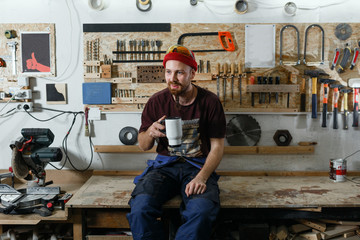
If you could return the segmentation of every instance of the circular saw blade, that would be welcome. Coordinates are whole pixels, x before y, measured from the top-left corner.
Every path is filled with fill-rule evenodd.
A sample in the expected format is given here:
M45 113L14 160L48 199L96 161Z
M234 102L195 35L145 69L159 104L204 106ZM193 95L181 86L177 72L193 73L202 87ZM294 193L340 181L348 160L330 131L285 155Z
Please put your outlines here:
M18 150L15 146L12 150L12 155L11 164L13 171L14 174L17 178L22 179L26 177L29 173L29 169L22 156L22 153L18 151Z
M338 39L343 40L345 40L349 38L352 34L352 29L350 25L346 23L342 23L337 25L335 31L335 35Z
M231 146L255 146L260 139L261 135L261 129L259 123L252 117L248 115L238 115L231 119L227 125L226 130L226 138L228 142Z

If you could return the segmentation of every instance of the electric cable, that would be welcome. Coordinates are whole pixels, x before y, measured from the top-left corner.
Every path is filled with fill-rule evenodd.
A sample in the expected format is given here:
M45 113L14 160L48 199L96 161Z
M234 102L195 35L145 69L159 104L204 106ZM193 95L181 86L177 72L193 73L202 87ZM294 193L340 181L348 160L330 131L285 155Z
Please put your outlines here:
M203 0L198 2L203 2L204 4L212 13L222 15L230 15L236 13L235 11L219 12L218 10L222 7L227 7L233 9L233 1L217 0ZM307 5L309 6L303 5L304 6L300 5L297 4L297 9L306 10L312 10L320 8L328 7L342 4L350 0L336 0L334 1L329 3L328 1L324 4L315 6ZM284 8L284 4L273 4L268 1L254 0L248 3L250 4L255 4L257 9L269 9ZM214 4L214 3L218 3L219 4Z
M67 73L69 68L72 64L72 54L69 54L70 58L70 60L62 73L57 77L55 79L46 77L39 77L39 78L47 80L51 80L53 81L60 82L69 78L70 77L65 77L62 79L63 76ZM69 53L73 53L72 37L73 39L73 31L72 16L71 11L68 0L65 0L69 15L70 29L70 48ZM80 47L78 47L76 57L75 64L72 70L69 74L69 76L72 76L76 70L78 66L80 54ZM78 23L78 24L80 28L81 24L79 14L73 2L74 1L69 1L73 4L72 8L73 7L76 13L76 19ZM80 46L80 36L77 37L77 42L76 46Z
M11 101L15 99L16 95L17 94L13 94L11 97L0 110L0 114L2 112ZM19 90L17 91L19 91L24 88L24 86L20 86ZM2 116L1 114L0 116Z
M17 108L13 108L9 110L5 113L0 115L0 117L5 117L10 116L7 114L12 113L12 111L14 115L14 112L13 111L17 110L15 109Z
M347 156L342 160L345 160L350 157L354 155L359 152L360 152L360 149Z
M70 164L76 171L83 172L88 170L92 164L93 160L93 148L94 146L92 142L91 135L90 133L89 136L89 142L91 151L91 157L88 166L83 169L80 169L75 166L71 160L68 153L68 146L67 141L73 127L76 121L77 116L80 114L84 114L84 112L82 111L76 112L70 111L66 111L48 108L38 107L34 107L32 108L45 110L49 111L60 112L60 113L48 119L39 119L35 117L26 109L25 110L28 114L30 116L36 120L43 122L45 121L49 121L58 117L64 114L74 114L73 119L70 127L62 141L62 146L65 157L65 160L61 167L57 167L49 162L49 164L57 170L62 170L68 161L69 161Z

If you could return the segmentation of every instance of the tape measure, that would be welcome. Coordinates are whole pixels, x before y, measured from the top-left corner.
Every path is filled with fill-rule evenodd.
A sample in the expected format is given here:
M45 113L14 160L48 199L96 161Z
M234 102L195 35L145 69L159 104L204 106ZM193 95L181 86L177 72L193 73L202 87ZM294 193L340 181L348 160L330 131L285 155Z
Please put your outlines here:
M16 32L13 30L6 30L5 32L5 36L7 39L11 39L16 37Z
M149 4L150 0L138 0L140 4L145 5Z
M248 2L244 0L238 0L237 2L236 0L235 7L235 11L240 14L243 14L247 12L248 8Z
M5 63L4 59L0 58L0 67L6 67L6 61Z
M152 4L151 0L138 0L136 1L136 5L138 9L139 10L145 12L150 10L152 6Z
M137 141L138 132L136 128L131 127L127 126L122 129L121 130L119 134L119 138L122 143L126 145L134 145Z

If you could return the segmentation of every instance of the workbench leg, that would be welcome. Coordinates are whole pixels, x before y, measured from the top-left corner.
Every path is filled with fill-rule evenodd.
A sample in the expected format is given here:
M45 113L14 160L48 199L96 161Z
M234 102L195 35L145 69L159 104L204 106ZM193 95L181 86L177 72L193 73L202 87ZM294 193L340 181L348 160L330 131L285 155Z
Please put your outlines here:
M0 234L3 234L3 225L0 225Z
M82 240L83 238L83 231L82 216L82 209L73 209L73 239L76 240Z

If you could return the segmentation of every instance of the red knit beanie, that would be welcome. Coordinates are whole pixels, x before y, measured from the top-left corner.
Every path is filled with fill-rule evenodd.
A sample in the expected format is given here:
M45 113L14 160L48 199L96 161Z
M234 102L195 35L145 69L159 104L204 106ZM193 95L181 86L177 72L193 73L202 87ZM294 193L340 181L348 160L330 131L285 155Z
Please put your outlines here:
M176 60L181 62L191 67L196 71L197 69L197 63L195 59L195 57L192 51L185 47L181 45L173 45L168 49L163 61L163 66L166 67L166 62L169 60Z

